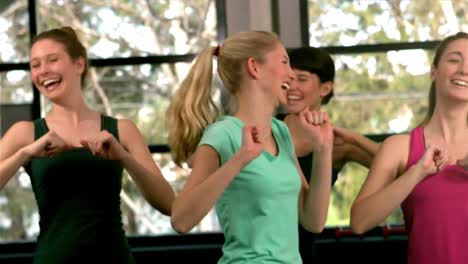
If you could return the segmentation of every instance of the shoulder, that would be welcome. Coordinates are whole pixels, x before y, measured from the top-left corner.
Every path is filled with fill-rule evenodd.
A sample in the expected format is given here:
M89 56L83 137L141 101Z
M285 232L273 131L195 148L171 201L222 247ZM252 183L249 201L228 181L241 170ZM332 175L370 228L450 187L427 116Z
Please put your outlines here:
M239 120L234 117L227 116L223 116L217 121L211 124L204 129L202 138L208 138L213 139L213 137L220 138L225 138L230 136L235 137L242 135L242 127L243 125L240 120Z
M396 148L400 148L403 146L409 146L410 135L408 134L400 134L396 135L393 135L388 137L383 141L382 146L382 147L385 146L386 148L390 148L394 149Z
M399 134L397 135L393 135L385 139L381 145L377 154L379 156L386 160L392 161L398 163L400 171L405 167L408 159L409 152L410 138L410 134Z
M19 140L30 139L31 142L34 141L34 121L19 121L14 124L8 129L3 138L10 137L11 137L11 140Z
M122 137L122 139L141 134L138 128L134 122L132 120L128 119L118 119L112 118L116 120L119 133L120 137Z
M11 147L15 149L18 149L34 142L34 122L30 121L21 121L12 125L7 131L4 136L0 140L2 148L7 148Z

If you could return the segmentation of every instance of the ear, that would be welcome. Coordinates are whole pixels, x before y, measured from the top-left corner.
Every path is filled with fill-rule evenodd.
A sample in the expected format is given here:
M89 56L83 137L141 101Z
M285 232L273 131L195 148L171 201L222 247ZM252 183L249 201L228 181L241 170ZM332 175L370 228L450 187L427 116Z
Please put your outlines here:
M75 65L77 66L76 68L79 75L83 74L85 67L85 61L83 57L79 57L79 58L75 60Z
M322 98L328 95L333 89L334 83L330 81L329 81L322 83L320 86L320 97Z
M254 79L258 79L259 77L258 66L256 60L253 58L251 57L247 59L247 71L248 75L252 77Z

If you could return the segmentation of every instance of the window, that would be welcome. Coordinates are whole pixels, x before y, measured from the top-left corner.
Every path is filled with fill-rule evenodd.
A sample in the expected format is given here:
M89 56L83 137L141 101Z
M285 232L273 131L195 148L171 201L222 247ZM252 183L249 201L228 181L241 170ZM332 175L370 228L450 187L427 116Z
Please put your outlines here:
M176 167L167 151L167 143L164 120L170 97L186 73L195 54L205 47L217 45L217 24L225 25L217 21L215 0L186 1L182 0L116 1L74 1L23 0L19 1L6 1L0 5L0 82L0 111L5 111L8 104L26 104L37 110L37 115L46 113L51 105L33 89L29 75L28 59L31 35L53 28L68 25L74 28L87 48L91 64L84 93L87 103L96 110L121 118L129 118L138 126L153 153L153 157L174 189L179 192L189 173L188 169ZM39 233L37 208L28 175L21 169L0 193L0 240L34 239ZM121 195L124 226L127 235L153 235L173 233L169 218L152 209L139 192L129 176L124 174L123 191ZM213 210L192 232L211 232L220 230ZM36 13L28 13L28 5L34 5Z
M434 54L432 50L438 41L451 34L468 30L465 0L455 0L433 1L428 0L416 1L404 0L398 1L364 0L345 1L337 0L307 0L308 25L303 25L310 46L328 48L334 59L336 68L335 87L335 96L325 108L330 113L332 121L336 124L367 135L379 135L408 132L422 121L427 111L428 95L430 84L429 72ZM356 164L348 163L341 172L339 178L333 189L327 226L349 225L349 214L351 206L367 174L367 169ZM386 224L403 224L401 210L397 209L394 214L387 218Z

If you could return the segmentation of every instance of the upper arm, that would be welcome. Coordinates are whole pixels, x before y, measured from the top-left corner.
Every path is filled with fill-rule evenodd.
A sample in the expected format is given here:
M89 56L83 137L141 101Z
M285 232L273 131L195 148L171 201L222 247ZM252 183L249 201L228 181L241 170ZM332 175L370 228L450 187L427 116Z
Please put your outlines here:
M355 162L367 168L369 168L372 162L373 156L370 155L370 153L355 145L349 144L345 144L343 145L337 145L333 146L333 163L334 167L340 167L344 166L347 161Z
M388 138L383 142L373 161L367 177L356 200L357 201L370 195L380 190L395 180L399 174L401 174L406 164L408 158L409 144L409 135L396 135Z
M145 168L155 172L156 170L159 174L159 169L154 161L154 160L144 139L139 130L136 126L131 120L125 119L119 119L118 122L118 127L120 142L123 147L142 164Z
M185 184L183 189L181 193L188 191L195 187L201 183L205 180L220 167L220 157L218 153L212 146L208 145L200 145L197 149L191 158L192 171Z
M5 134L0 140L0 161L4 160L11 156L15 153L20 149L34 142L34 126L33 122L27 121L21 121L14 124Z

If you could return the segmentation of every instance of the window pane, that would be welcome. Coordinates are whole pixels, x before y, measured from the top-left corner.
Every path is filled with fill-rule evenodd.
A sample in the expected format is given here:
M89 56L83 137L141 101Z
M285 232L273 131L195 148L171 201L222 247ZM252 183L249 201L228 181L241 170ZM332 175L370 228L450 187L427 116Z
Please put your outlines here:
M125 66L90 68L87 80L87 86L85 90L85 95L87 103L94 109L106 114L120 118L127 118L132 120L139 128L145 139L148 144L167 144L167 139L165 125L165 117L173 92L177 89L180 82L185 76L191 64L189 63L177 63L173 64L148 64L132 66ZM219 89L215 88L213 96L220 102L220 94ZM50 103L46 100L45 104L44 113L49 109Z
M340 55L334 56L337 71L335 82L335 96L325 108L331 115L332 121L337 125L352 129L363 134L397 133L409 131L422 121L426 114L430 81L429 71L432 58L432 52L420 50L407 50L405 51L391 51L384 53L370 53L358 55Z
M32 192L30 179L26 172L21 168L15 176L11 178L5 187L0 192L0 241L6 241L28 239L35 239L39 231L39 218L36 201Z
M18 62L27 60L29 52L29 39L30 35L29 26L29 19L27 11L27 0L8 1L2 0L2 4L0 4L0 62Z
M153 208L144 199L134 183L133 184L129 176L124 179L123 187L124 191L130 199L130 203L136 203L138 208L135 211L130 209L125 199L122 199L122 209L124 216L124 225L127 235L156 235L171 234L175 233L170 224L170 217L163 215ZM185 183L190 171L187 166L181 167L176 166L169 153L153 154L153 158L160 168L164 176L176 193L179 193ZM211 210L205 218L200 223L191 230L192 233L207 232L220 232L220 227L214 210Z
M32 83L30 79L29 71L17 70L13 70L15 71L0 72L0 104L17 104L32 103L33 96Z
M194 1L172 0L124 1L64 1L40 0L38 6L38 24L39 32L62 25L71 24L66 21L74 21L73 26L79 33L80 38L88 49L91 58L124 57L141 56L151 54L177 54L196 53L208 45L215 45L216 39L216 26L215 5L213 0L200 0Z
M37 205L31 187L30 178L22 168L16 176L12 178L0 193L0 241L24 240L23 239L31 240L36 238L39 232L39 217L37 209ZM124 172L121 197L122 218L127 236L136 235L158 235L171 234L175 233L170 224L170 217L163 215L149 205L126 172ZM179 192L185 183L187 177L190 172L186 167L182 168L176 166L172 160L170 155L166 153L152 155L155 161L161 169L164 176L176 192ZM220 232L220 227L214 210L211 210L209 214L202 220L200 224L193 228L191 232Z
M368 44L392 42L406 42L436 40L442 39L448 35L461 31L468 31L468 17L465 0L420 0L416 1L410 0L393 1L371 0L308 0L309 31L310 37L309 42L311 46L350 46L360 44ZM391 3L400 3L395 5Z
M423 119L427 111L428 95L430 84L429 67L433 57L433 52L421 50L406 50L402 51L391 51L384 53L368 53L356 55L333 55L336 67L335 96L325 108L330 114L333 123L339 126L345 127L364 134L379 134L408 132L417 126ZM348 163L341 172L338 180L332 190L332 195L327 226L349 225L349 213L351 206L363 183L368 172L366 168L354 163ZM386 221L387 224L403 224L401 209L397 209Z

